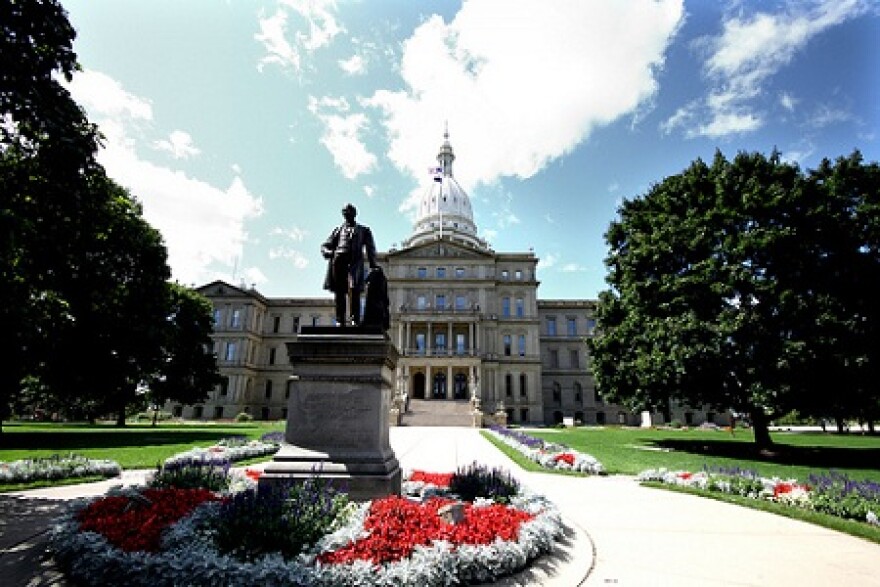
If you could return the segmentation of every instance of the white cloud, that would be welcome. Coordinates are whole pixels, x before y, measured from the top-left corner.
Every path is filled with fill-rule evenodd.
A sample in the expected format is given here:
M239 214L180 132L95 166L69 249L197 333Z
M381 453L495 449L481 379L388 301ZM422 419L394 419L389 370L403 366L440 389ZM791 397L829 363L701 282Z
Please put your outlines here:
M93 70L85 70L77 73L69 84L69 88L76 101L87 106L90 112L97 112L104 116L119 119L151 121L153 117L151 101L136 96L124 90L121 84L109 76Z
M159 140L154 142L153 145L157 150L168 152L176 159L185 159L200 154L201 150L194 146L192 138L187 132L176 130L170 134L168 139Z
M336 8L335 0L281 0L275 13L268 17L261 15L259 19L260 32L253 38L263 44L267 54L258 62L258 69L262 72L266 65L273 64L299 71L302 69L302 50L309 54L330 44L335 36L346 31L338 24L334 15ZM295 16L297 29L293 32L293 42L288 40L288 22L291 15Z
M290 67L296 71L300 71L301 59L299 52L286 41L285 34L287 27L287 13L280 8L272 16L259 18L260 33L256 34L254 38L262 43L267 53L258 63L257 67L259 71L263 71L265 66L273 64L283 67Z
M561 267L561 271L566 273L579 272L583 272L587 270L587 268L577 263L567 263Z
M757 111L754 102L761 95L765 81L791 62L794 56L805 47L810 40L827 29L840 24L863 13L870 5L864 0L821 0L817 2L786 3L784 11L774 14L759 12L753 15L743 16L740 9L722 22L723 30L719 36L701 39L699 45L708 48L710 53L705 63L705 71L712 85L705 103L700 105L698 116L693 116L696 110L692 106L678 112L660 127L665 133L699 118L696 127L688 127L686 134L690 136L702 135L714 138L753 131L763 126L763 116ZM793 99L785 93L780 101L784 108L791 110L794 105Z
M814 128L821 128L842 122L848 121L852 119L852 114L848 111L843 109L835 108L826 104L821 104L808 120L808 125Z
M350 58L346 60L339 60L338 63L341 69L350 75L361 75L366 73L366 60L360 55L355 54Z
M364 187L363 185L363 190L367 198L372 198L375 194L375 187L371 185L365 185Z
M259 268L255 267L248 267L243 272L243 278L248 284L255 285L260 285L268 282L269 280Z
M548 269L556 265L559 259L559 254L548 253L540 258L538 264L538 269Z
M589 137L592 130L638 110L658 91L656 72L663 64L665 51L683 19L682 0L643 1L624 3L608 0L587 3L576 0L555 2L550 6L540 1L467 0L450 23L435 15L424 21L404 43L400 71L406 90L379 90L362 103L380 109L390 142L388 156L396 166L427 182L425 154L436 151L445 120L449 121L452 141L460 164L456 176L467 190L479 183L488 184L503 176L530 177Z
M218 273L217 265L232 267L241 256L247 236L244 222L262 213L262 201L248 190L243 181L237 175L226 188L215 186L176 170L141 159L135 151L139 134L138 121L153 118L148 101L128 93L115 80L97 72L85 71L74 76L69 88L74 98L87 109L91 119L97 123L106 137L105 146L99 153L99 160L113 179L128 189L143 205L145 219L162 233L168 251L173 277L184 283L206 282Z
M786 110L790 112L793 112L798 100L793 97L792 95L787 92L782 92L779 98L780 105Z
M303 229L295 226L289 229L278 227L271 230L271 234L284 237L295 242L301 242L309 235L309 231Z
M309 264L309 259L301 251L287 247L282 246L270 249L268 253L269 259L283 259L292 262L293 266L298 269L305 269Z
M325 126L320 141L333 156L334 162L346 178L353 179L362 174L370 173L377 165L377 157L369 151L359 136L368 129L369 121L364 113L339 114L326 112L334 110L345 113L349 110L349 103L343 98L322 97L320 100L310 95L308 108Z

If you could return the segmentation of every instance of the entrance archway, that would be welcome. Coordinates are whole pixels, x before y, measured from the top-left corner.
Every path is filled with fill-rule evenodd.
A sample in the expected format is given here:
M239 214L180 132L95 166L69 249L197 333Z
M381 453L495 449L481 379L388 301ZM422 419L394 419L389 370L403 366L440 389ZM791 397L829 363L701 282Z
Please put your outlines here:
M425 399L425 373L419 372L414 374L413 379L413 397L416 399Z

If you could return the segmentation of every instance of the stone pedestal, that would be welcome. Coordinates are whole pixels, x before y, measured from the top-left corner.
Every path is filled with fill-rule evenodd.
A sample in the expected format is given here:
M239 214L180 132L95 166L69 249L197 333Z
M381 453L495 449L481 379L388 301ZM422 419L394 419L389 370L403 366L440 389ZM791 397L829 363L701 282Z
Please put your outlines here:
M259 479L261 484L304 480L317 474L346 491L353 500L365 500L400 493L402 471L389 443L389 418L391 409L393 376L398 357L398 351L382 331L362 327L308 327L292 342L286 343L293 372L293 381L289 400L285 442Z

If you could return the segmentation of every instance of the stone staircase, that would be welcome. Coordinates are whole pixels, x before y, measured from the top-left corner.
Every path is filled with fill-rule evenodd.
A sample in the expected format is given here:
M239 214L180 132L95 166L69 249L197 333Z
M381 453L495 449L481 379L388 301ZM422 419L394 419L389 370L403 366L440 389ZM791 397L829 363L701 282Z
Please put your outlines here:
M436 426L459 427L472 427L472 410L471 403L467 400L422 400L410 399L409 408L402 418L402 426Z

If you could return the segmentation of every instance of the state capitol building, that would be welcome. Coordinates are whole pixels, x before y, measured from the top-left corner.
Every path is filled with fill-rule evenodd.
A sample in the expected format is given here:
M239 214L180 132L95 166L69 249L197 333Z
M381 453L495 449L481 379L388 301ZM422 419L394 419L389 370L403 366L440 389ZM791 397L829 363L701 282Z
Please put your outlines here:
M422 196L411 235L398 247L378 254L377 259L387 278L392 325L388 333L400 353L396 374L396 395L407 398L409 409L402 417L402 424L471 425L470 412L475 402L485 414L505 413L509 425L548 425L563 423L640 425L647 416L604 401L595 389L585 340L596 333L595 300L546 300L538 298L537 259L533 252L497 252L478 236L470 200L453 175L454 154L447 133L439 152L435 180ZM168 405L174 416L196 419L230 419L245 411L256 419L286 419L291 373L285 346L304 326L334 325L334 306L332 298L267 298L254 289L216 281L196 289L213 303L215 320L214 347L223 380L204 403L192 406ZM707 422L727 424L727 414L675 405L666 415L650 415L656 425L671 417L686 426Z

